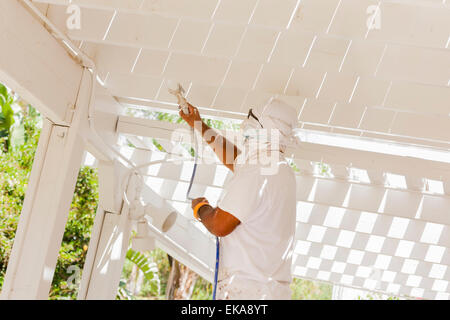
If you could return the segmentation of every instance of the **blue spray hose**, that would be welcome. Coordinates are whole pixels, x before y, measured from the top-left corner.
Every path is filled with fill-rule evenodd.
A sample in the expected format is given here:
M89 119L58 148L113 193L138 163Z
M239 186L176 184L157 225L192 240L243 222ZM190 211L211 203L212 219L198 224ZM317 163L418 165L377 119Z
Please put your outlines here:
M194 153L195 153L194 160L194 165L186 196L187 199L192 200L194 199L190 197L190 193L196 173L198 160L198 154L197 150L198 148L196 136L194 130L194 128L191 128L194 141L195 148ZM219 264L220 256L220 246L219 237L216 237L216 251L215 270L214 279L213 296L212 300L216 300L216 294L218 279Z
M194 165L192 173L190 180L189 186L187 192L186 198L189 200L193 200L194 199L190 197L190 193L194 179L196 174L197 164L197 159L196 159L194 163ZM197 158L197 154L196 157Z
M219 264L220 254L220 244L219 237L216 237L216 255L215 270L214 281L213 296L212 300L216 300L216 294L218 279Z

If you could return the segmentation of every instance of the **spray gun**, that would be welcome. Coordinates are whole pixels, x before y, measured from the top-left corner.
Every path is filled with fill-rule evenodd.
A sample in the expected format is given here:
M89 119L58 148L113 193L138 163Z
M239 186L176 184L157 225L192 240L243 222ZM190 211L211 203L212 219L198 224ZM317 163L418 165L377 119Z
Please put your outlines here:
M182 110L185 114L189 114L188 102L187 101L184 96L185 91L183 87L178 82L176 88L170 88L168 89L169 93L177 97L178 103Z
M169 82L168 92L173 95L177 97L178 104L185 115L189 114L189 105L184 95L185 91L181 84L177 82L176 86L171 82ZM191 133L194 141L195 149L195 154L194 165L192 174L187 192L186 199L191 200L195 199L190 196L190 192L192 187L193 181L195 177L198 159L198 145L195 133L192 126Z

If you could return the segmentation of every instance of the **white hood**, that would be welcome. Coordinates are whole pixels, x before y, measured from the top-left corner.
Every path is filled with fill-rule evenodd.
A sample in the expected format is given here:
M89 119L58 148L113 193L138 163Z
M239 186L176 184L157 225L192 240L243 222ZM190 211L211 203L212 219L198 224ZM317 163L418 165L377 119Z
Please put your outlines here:
M275 98L271 98L266 104L262 106L258 106L253 112L257 118L258 118L264 129L266 129L270 132L271 129L275 129L279 131L280 140L279 143L280 146L285 147L289 144L293 134L293 129L297 127L298 122L297 115L297 111L291 106L280 100Z
M241 128L244 139L244 143L241 155L236 158L236 164L242 164L257 163L261 162L261 157L277 161L279 157L279 151L284 152L286 148L290 143L294 133L293 129L296 127L298 122L296 110L292 107L279 99L271 98L267 103L252 110L253 115L259 119L257 120L251 117L243 121Z

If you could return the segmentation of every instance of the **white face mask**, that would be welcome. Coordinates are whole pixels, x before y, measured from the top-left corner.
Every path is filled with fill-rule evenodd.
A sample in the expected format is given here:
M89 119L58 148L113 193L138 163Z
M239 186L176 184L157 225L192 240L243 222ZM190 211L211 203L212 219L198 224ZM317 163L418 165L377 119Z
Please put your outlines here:
M240 156L240 161L243 163L249 163L250 159L256 161L258 152L260 150L262 150L268 146L267 135L266 129L262 128L262 126L254 117L249 117L242 122L240 128L241 135L243 140L242 149L242 153Z
M241 131L244 141L244 143L248 141L250 139L257 139L260 134L263 127L262 125L253 113L251 108L247 117L241 124Z
M259 124L255 120L251 119L246 119L241 123L241 127L240 129L243 139L244 143L246 142L250 139L256 139L258 136L258 131L260 128Z
M284 153L291 136L293 123L297 118L296 111L292 112L285 108L281 102L270 100L267 105L260 107L254 110L250 109L247 118L241 123L240 130L242 141L242 152L235 160L241 159L241 164L249 163L253 160L257 160L264 164L264 158L273 157L273 161L278 161L278 157L280 153Z

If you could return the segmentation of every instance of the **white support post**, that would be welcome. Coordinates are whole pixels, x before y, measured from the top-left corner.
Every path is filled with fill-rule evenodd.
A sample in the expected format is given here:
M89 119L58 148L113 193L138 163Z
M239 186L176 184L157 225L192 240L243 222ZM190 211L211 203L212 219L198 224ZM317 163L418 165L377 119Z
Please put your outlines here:
M83 271L82 279L78 295L78 299L95 300L99 299L104 300L112 300L116 297L125 258L129 243L131 228L131 221L128 217L128 207L124 206L120 214L108 212L99 207L98 211L99 217L94 228L97 232L95 238L91 239L89 247L89 260L86 261Z
M70 57L63 45L18 1L0 1L0 39L4 47L9 49L0 51L0 80L39 110L46 118L39 143L9 263L0 297L4 299L46 299L48 295L80 165L84 150L88 149L97 159L108 161L117 157L104 142L113 147L117 137L116 130L117 115L122 107L112 98L107 90L98 86L95 91L95 102L94 117L98 135L91 130L88 121L88 108L92 85L91 74ZM104 211L111 209L99 206L98 219L109 221Z
M132 226L132 222L129 218L129 208L122 196L122 180L127 169L118 162L113 163L100 161L99 166L99 204L95 220L85 264L83 270L82 277L78 294L78 299L82 300L99 299L115 299L129 243L130 235ZM127 193L131 199L135 196L132 192Z
M47 299L50 288L65 227L85 146L85 141L81 134L87 125L87 111L91 81L89 71L84 71L73 120L70 127L57 125L46 119L44 125L38 146L18 227L2 290L2 299Z
M93 227L91 230L91 236L85 261L83 268L82 277L79 286L78 292L77 299L81 300L85 300L90 283L90 279L94 265L95 260L102 229L105 215L107 213L99 203L96 213Z

